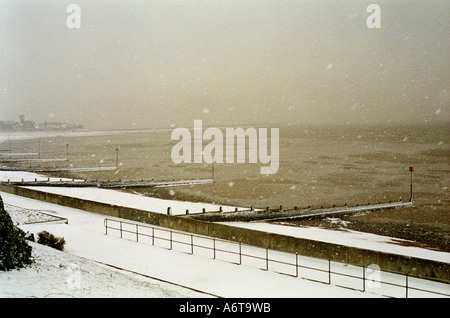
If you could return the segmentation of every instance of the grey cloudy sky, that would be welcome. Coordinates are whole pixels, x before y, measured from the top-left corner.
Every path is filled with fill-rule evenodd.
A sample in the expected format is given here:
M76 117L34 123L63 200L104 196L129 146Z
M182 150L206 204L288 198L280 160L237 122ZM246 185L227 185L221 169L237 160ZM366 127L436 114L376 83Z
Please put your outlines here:
M449 122L449 1L420 1L364 1L298 0L286 1L250 0L118 1L56 1L0 0L0 120L18 119L20 113L37 122L56 121L83 123L89 128L140 128L178 126L193 126L193 119L202 119L205 125L288 123L303 124L387 123L391 124ZM70 29L66 26L67 6L72 3L80 4L81 11L81 29ZM381 29L369 29L366 25L367 5L377 3L381 9Z

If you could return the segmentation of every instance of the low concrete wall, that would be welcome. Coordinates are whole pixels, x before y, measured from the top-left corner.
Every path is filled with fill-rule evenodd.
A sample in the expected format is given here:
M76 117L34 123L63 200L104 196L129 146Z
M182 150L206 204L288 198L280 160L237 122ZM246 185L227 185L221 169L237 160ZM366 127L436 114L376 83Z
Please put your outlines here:
M222 224L196 220L108 204L43 192L38 190L25 188L4 184L0 184L0 191L48 202L110 216L117 217L186 232L214 237L226 240L235 241L254 246L328 260L363 266L374 264L379 266L381 270L399 273L417 277L422 277L446 282L450 282L450 264L446 263L387 253L340 245L336 244L300 238L231 226Z
M209 236L215 237L227 240L239 242L246 244L270 249L270 233L248 229L231 226L217 223L212 223L206 222L209 226Z

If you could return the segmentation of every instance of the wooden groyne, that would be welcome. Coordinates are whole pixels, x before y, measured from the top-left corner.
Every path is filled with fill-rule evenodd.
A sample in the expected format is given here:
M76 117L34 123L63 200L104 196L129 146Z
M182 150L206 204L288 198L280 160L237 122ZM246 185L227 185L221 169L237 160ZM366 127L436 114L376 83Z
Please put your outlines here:
M238 221L251 222L281 221L306 219L328 217L378 211L407 207L413 206L413 202L403 202L395 202L372 204L350 207L348 206L312 209L310 208L302 208L284 209L282 206L277 209L253 209L229 212L211 212L191 214L184 217L200 220L214 222Z
M1 168L0 166L0 171L18 171L23 172L21 171L28 172L79 172L100 171L116 170L119 168L117 167L88 167L84 168L82 167L78 168L68 167L8 167L2 166Z
M9 180L3 183L16 186L45 187L86 187L109 188L117 188L121 189L128 188L153 187L176 186L197 184L214 183L213 179L201 179L179 180L165 181L143 180L133 181L135 180L117 180L108 181L96 180L62 180L64 179L57 180L48 178L47 180L39 180L36 178L35 180L27 181L22 180L20 181L11 181Z
M0 158L0 163L21 163L36 162L40 163L47 162L55 162L68 161L68 158L47 158L43 159L37 158Z

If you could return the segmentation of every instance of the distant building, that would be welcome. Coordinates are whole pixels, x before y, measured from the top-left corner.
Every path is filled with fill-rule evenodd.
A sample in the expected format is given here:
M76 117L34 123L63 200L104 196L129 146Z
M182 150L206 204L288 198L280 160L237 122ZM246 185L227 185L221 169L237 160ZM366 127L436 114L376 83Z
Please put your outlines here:
M15 130L15 122L11 120L7 120L9 121L0 121L0 130Z
M12 120L4 121L0 121L0 130L13 130L11 131L18 130L36 130L36 126L34 121L26 121L24 115L19 116L20 121L18 122Z
M24 130L36 130L36 126L34 121L26 121L24 115L20 115L19 117L20 121L19 124L21 129Z
M85 126L78 124L74 124L54 122L46 122L37 124L33 121L29 121L25 120L25 116L20 114L19 118L19 122L11 120L4 121L0 121L0 130L5 131L20 131L43 130L76 130L83 129Z
M71 130L82 129L85 127L82 125L78 124L74 124L55 122L43 122L38 125L38 129L41 130Z

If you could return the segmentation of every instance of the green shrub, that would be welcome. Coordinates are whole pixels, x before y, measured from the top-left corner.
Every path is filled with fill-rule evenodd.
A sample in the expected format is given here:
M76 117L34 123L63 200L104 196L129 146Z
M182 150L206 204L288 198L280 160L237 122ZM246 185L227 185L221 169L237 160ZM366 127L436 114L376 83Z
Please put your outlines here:
M25 232L20 229L15 227L9 214L4 209L2 198L0 197L0 270L5 271L26 266L33 262L31 254L32 247L27 244L25 238Z

